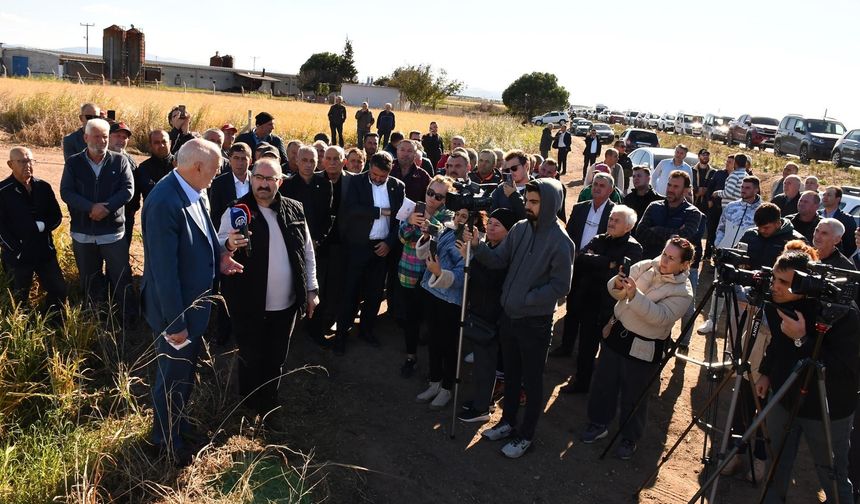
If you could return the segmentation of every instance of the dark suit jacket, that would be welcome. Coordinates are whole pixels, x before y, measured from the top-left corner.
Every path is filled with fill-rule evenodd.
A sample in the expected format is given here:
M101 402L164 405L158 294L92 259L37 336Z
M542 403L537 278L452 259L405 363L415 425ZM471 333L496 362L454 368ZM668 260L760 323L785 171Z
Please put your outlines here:
M65 136L62 141L64 160L68 160L73 155L81 152L87 148L87 146L84 140L84 129L83 127Z
M373 221L380 216L380 208L374 206L373 196L368 172L364 172L351 178L348 184L345 200L341 202L341 225L344 232L344 239L349 244L361 245L368 243ZM391 210L388 236L384 241L392 248L396 247L399 242L398 235L399 225L395 215L402 205L405 197L405 187L402 181L390 176L386 182Z
M567 131L563 133L564 137L565 148L570 151L572 146L571 144L572 138L570 132ZM552 145L553 148L558 149L559 147L559 140L563 132L558 132L553 140Z
M234 184L232 170L230 173L226 173L218 176L214 179L209 190L210 211L210 215L217 228L223 215L223 214L233 201L237 199L236 189ZM248 177L251 176L249 171Z
M584 140L585 142L585 147L583 151L583 155L590 155L591 143L592 141L597 142L597 148L595 156L601 155L602 145L598 136L593 137L593 138L586 136Z
M581 243L583 233L589 211L592 205L592 200L587 200L574 205L567 223L566 229L569 236L576 246L575 250L576 254L580 254L582 250L582 246L587 244ZM597 234L605 233L607 228L609 215L614 205L613 201L607 200L598 228Z
M220 250L216 231L209 218L205 218L202 229L189 213L191 204L177 179L178 175L172 171L156 185L144 202L141 222L143 238L145 266L141 286L141 295L144 315L149 325L156 334L164 332L172 334L187 328L190 339L201 337L208 324L211 303L203 302L193 309L189 309L196 300L211 293L213 286L213 273L218 274Z

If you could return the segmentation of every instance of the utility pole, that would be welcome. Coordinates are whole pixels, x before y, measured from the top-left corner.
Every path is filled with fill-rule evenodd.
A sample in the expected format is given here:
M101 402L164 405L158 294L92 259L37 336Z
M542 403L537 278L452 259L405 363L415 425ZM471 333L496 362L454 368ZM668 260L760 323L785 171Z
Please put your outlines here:
M85 27L86 31L86 37L85 35L86 43L86 53L88 56L89 52L89 27L95 26L94 25L94 23L80 23L80 27L81 26Z
M260 57L256 56L251 56L253 61L253 64L252 71L256 71L256 60Z

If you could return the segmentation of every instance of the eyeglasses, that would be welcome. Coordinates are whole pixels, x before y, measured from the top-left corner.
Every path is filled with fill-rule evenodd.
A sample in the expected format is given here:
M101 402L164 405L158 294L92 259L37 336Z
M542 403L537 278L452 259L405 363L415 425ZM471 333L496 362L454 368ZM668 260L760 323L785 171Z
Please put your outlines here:
M518 171L519 169L522 165L521 163L517 163L517 164L507 167L505 167L505 172L509 172Z
M446 194L438 193L436 193L433 189L429 188L428 187L426 194L427 196L435 198L436 200L440 202L445 200L446 198Z
M84 115L85 119L89 121L90 120L97 119L101 117L97 115L91 115L87 114L89 115Z
M260 182L266 181L264 182L270 183L278 181L281 178L278 176L265 176L257 174L254 174L252 177L256 180Z

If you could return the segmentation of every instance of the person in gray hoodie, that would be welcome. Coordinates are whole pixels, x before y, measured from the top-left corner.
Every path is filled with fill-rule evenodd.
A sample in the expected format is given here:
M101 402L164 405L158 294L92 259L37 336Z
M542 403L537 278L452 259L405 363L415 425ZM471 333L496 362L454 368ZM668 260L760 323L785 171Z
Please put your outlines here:
M483 436L490 441L513 437L502 449L502 453L509 458L517 458L523 455L531 445L543 403L543 390L542 377L547 351L551 340L553 315L559 301L567 295L571 282L575 247L556 214L562 202L561 183L554 179L544 178L529 182L525 189L526 218L513 225L506 240L493 249L482 243L469 231L464 232L464 240L472 240L475 260L490 268L509 268L502 287L501 302L504 312L499 322L502 351L506 376L502 420L493 427L484 431ZM517 429L517 418L521 383L525 390L527 403L523 420Z

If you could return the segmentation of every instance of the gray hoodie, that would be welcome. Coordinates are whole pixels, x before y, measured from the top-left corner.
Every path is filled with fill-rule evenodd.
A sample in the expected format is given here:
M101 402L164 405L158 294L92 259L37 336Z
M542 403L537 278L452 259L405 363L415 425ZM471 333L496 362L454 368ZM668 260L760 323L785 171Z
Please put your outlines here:
M507 237L493 250L483 243L475 249L475 258L489 268L508 268L501 295L501 303L507 315L513 319L526 317L551 315L555 310L558 300L566 296L571 284L575 247L556 215L562 203L563 194L561 184L555 179L543 178L532 181L539 186L541 202L537 223L522 219L511 228Z

